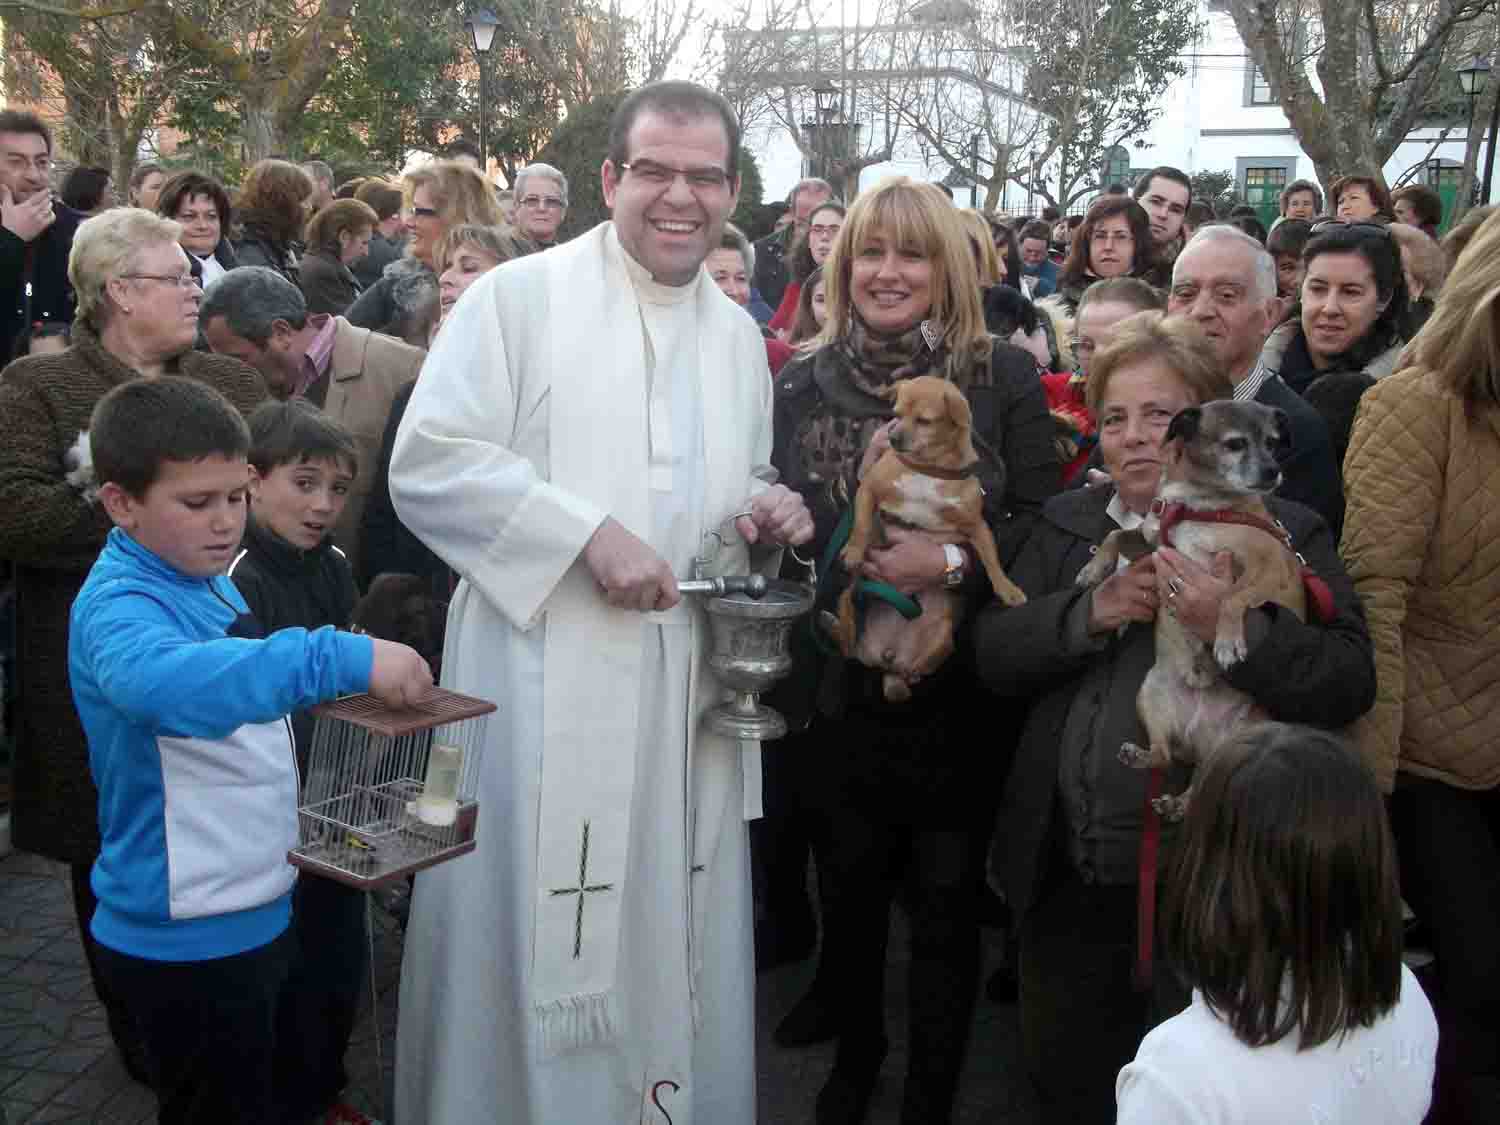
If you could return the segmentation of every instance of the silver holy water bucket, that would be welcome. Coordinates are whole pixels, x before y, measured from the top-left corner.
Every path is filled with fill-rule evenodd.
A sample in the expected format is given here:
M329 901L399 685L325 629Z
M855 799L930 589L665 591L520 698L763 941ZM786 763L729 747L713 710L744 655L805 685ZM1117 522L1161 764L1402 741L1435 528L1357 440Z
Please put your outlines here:
M788 729L786 721L776 710L760 702L759 695L791 672L790 635L795 621L809 611L814 603L815 580L806 584L754 575L704 578L703 572L712 555L694 560L695 579L678 583L681 593L703 595L711 633L710 666L722 682L734 691L734 698L709 710L704 717L705 726L715 733L737 740L771 740L785 736ZM723 543L717 531L709 535Z

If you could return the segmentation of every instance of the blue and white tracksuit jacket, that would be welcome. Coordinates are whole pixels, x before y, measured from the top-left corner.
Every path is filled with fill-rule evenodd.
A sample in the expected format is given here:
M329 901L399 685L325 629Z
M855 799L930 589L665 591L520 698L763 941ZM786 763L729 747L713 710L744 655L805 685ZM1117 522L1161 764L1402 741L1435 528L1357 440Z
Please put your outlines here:
M188 578L116 527L72 607L69 658L72 692L89 744L91 770L98 788L102 847L91 876L98 904L91 931L106 948L153 961L199 961L235 955L273 941L288 926L294 873L285 856L296 843L298 778L287 714L318 702L368 688L374 652L370 638L332 629L286 629L260 640L240 595L229 578Z

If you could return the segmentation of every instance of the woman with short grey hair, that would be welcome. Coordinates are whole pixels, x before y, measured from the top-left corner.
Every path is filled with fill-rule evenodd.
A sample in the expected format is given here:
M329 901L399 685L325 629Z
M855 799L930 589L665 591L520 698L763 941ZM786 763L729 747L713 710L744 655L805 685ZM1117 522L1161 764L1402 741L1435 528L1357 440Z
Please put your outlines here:
M562 171L550 165L535 162L517 172L514 187L515 201L514 224L523 236L543 247L556 243L558 231L566 215L569 202L568 182Z

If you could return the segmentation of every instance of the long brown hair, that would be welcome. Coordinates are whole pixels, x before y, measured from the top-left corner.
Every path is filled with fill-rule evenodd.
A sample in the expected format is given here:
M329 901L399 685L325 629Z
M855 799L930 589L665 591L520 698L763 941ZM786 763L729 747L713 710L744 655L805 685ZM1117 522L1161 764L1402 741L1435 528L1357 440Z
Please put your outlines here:
M800 347L812 343L818 335L820 331L812 310L814 293L818 285L823 284L825 276L822 266L814 268L803 281L799 295L794 323L786 342L793 347Z
M1069 251L1058 280L1058 290L1084 283L1088 274L1093 230L1102 220L1123 215L1129 224L1134 242L1129 276L1138 276L1154 264L1155 256L1151 237L1149 217L1140 204L1127 196L1104 196L1092 205L1071 239Z
M304 221L304 202L312 196L314 188L311 180L303 170L290 162L273 159L263 159L252 166L242 185L236 206L246 224L263 225L275 239L285 244L296 240L301 233Z
M966 379L976 363L988 361L993 344L984 322L978 274L964 228L950 199L936 187L901 176L884 180L874 188L861 194L848 211L844 227L824 264L827 321L817 340L820 345L836 342L847 332L853 315L851 280L853 260L877 236L919 253L932 263L932 303L927 317L941 329L948 352L948 375L956 380Z
M1258 1048L1297 1033L1299 1049L1313 1048L1358 1027L1371 1027L1400 1000L1402 925L1396 858L1382 799L1369 767L1333 735L1316 729L1269 723L1256 726L1219 749L1197 775L1191 807L1174 857L1164 899L1163 931L1166 956L1243 1043Z

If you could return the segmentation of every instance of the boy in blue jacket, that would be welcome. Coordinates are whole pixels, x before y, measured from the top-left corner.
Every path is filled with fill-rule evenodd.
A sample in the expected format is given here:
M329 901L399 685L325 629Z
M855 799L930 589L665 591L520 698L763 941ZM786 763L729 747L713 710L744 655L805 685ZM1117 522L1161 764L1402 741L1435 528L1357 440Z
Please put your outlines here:
M285 855L296 843L298 777L287 714L342 694L367 690L391 705L411 704L431 687L431 674L417 653L400 645L333 630L286 629L266 637L225 572L240 544L246 514L248 430L234 408L218 392L194 380L166 377L125 382L100 401L91 419L90 440L100 500L115 526L72 608L68 669L98 791L102 848L91 877L99 905L90 926L100 948L101 968L147 1039L163 1123L264 1123L277 1120L275 1011L295 946L288 929L295 873Z

